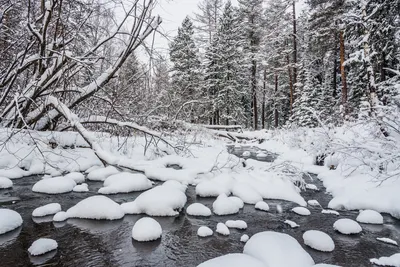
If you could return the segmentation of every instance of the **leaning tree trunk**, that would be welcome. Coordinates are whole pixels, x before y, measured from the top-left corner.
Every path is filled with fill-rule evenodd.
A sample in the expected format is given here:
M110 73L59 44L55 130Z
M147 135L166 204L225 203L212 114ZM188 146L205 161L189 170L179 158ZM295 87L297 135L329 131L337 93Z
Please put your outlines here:
M345 68L344 62L345 64L345 54L344 35L343 30L341 30L339 34L340 42L340 67L341 71L342 87L342 97L341 102L343 107L344 113L344 115L346 115L348 110L347 105L348 93Z

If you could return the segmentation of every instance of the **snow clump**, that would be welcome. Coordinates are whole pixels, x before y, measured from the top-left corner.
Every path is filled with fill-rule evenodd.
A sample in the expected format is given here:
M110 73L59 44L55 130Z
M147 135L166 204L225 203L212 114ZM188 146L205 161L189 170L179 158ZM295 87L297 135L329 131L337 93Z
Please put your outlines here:
M217 225L216 232L222 235L229 235L230 233L230 232L227 226L226 225L222 223L218 223Z
M330 252L334 250L335 246L333 241L331 237L325 233L321 231L313 230L308 230L310 231L306 231L303 235L304 244L316 250L318 250L324 252Z
M76 185L73 189L74 192L87 192L89 191L88 186L88 184L84 183L83 183L79 185Z
M241 267L245 266L250 267L266 267L262 262L252 257L245 254L237 253L233 253L235 254L229 254L225 255L215 258L209 260L197 266L198 267Z
M132 232L132 238L135 240L140 242L153 241L158 239L161 238L162 233L162 229L160 224L155 220L153 218L145 217L138 220L133 227Z
M211 216L211 210L207 207L204 205L200 203L194 203L190 205L189 205L186 210L187 214L194 216Z
M21 226L23 222L22 218L18 212L8 209L6 209L0 208L0 235L6 233L15 229Z
M218 198L214 201L213 206L213 212L218 215L226 215L238 213L241 207L239 204L241 204L238 200L228 196L224 194L222 194L218 196Z
M104 187L100 188L98 192L101 194L108 194L127 193L137 191L143 191L148 189L152 187L151 181L144 175L139 173L134 173L123 172L115 174L108 177L104 182Z
M28 250L31 255L33 256L37 256L42 255L46 253L54 250L58 248L58 245L56 241L52 239L46 238L40 238L32 243Z
M364 210L360 212L356 219L359 223L372 224L383 224L383 217L380 213L373 210Z
M50 194L59 194L64 193L71 192L76 185L76 183L73 179L65 177L57 177L53 178L43 179L34 184L32 191L34 192Z
M379 259L373 258L375 259L370 259L370 262L376 265L385 266L390 266L399 267L400 265L400 253L396 253L389 257L380 257Z
M245 221L241 220L229 220L225 222L225 224L228 228L243 229L241 230L247 229L247 223Z
M262 201L260 201L255 204L255 209L261 210L264 211L269 211L269 206L266 202Z
M61 205L58 203L51 203L37 208L32 212L32 216L37 217L42 217L44 216L56 214L56 213L61 211Z
M343 234L348 234L346 235L353 234L357 234L361 232L362 230L361 226L355 221L350 219L344 218L345 219L340 219L335 222L333 226L335 230Z
M244 243L245 243L249 240L249 236L246 234L245 234L241 236L240 241Z
M311 213L307 208L301 207L296 207L292 209L292 211L299 215L305 216L309 216Z
M67 210L67 214L68 218L96 219L97 220L114 220L121 219L125 215L120 205L115 202L109 198L102 196L92 196L78 202L76 205Z
M202 226L198 229L197 234L198 236L203 237L207 237L213 235L213 230L208 227L204 226Z
M13 182L8 178L4 177L0 177L0 189L7 189L12 187L13 186Z

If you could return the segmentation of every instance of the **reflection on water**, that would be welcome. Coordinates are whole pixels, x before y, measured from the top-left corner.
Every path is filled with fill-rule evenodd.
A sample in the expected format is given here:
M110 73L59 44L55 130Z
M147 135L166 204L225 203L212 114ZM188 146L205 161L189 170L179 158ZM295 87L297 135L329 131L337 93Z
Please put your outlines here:
M18 227L18 228L14 230L1 235L0 236L0 249L3 247L5 247L15 241L16 239L19 235L21 231L22 227Z
M29 255L30 262L34 265L36 266L38 265L42 265L47 262L51 259L57 254L57 250L54 250L39 256L33 256Z
M71 218L73 219L68 219L67 223L74 227L76 227L83 231L93 234L104 233L110 232L115 230L119 228L119 227L122 223L122 219L120 220L114 220L110 221L102 220L97 220L79 219Z

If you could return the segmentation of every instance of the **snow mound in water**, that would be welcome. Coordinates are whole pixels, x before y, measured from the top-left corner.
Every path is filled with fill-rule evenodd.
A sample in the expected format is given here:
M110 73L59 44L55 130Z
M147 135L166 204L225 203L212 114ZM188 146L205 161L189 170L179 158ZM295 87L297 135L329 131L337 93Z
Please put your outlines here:
M149 241L153 241L158 239L161 238L162 233L162 229L160 224L155 220L151 218L147 217L145 217L138 220L133 227L132 232L132 238L137 241L142 242Z
M46 238L40 238L32 243L28 250L31 255L34 256L38 256L54 250L58 248L58 245L56 241L52 239Z
M234 196L230 196L229 199L236 204L239 208L240 209L244 207L244 202L238 197Z
M212 259L209 260L197 266L198 267L268 267L263 264L263 263L256 259L250 256L243 254L236 253L234 254L229 254L225 255Z
M296 207L292 209L292 211L299 215L305 216L309 216L311 213L307 208L301 207Z
M104 167L97 165L95 165L91 167L86 170L85 171L86 174L90 173L90 172L95 170L98 169L103 168Z
M79 202L74 206L67 210L67 214L68 218L96 219L97 220L112 220L121 219L124 215L122 208L117 203L110 199L104 196L93 196L85 199Z
M218 223L217 225L216 232L222 235L229 235L230 233L230 232L227 226L226 225L222 223Z
M334 229L343 234L356 234L361 232L362 230L361 226L355 221L350 219L344 218L345 219L340 219L335 222L333 226Z
M378 238L380 237L376 238L377 240L385 243L391 244L397 246L398 246L398 243L396 241L389 238Z
M339 216L340 215L339 212L338 212L334 210L322 210L321 213L326 214L331 214Z
M8 178L4 177L0 177L0 189L4 189L11 188L13 186L13 182Z
M194 203L189 206L188 206L186 210L187 214L194 216L211 216L211 210L207 207L204 205L200 203Z
M23 222L21 215L15 211L8 209L4 209L0 208L0 235L6 233L15 229L21 226Z
M383 266L390 266L399 267L400 265L400 253L396 253L389 257L380 257L379 259L373 258L375 259L370 259L370 262L376 265Z
M306 189L314 190L315 191L319 191L318 187L316 185L312 184L306 184Z
M213 235L213 233L212 229L209 229L211 228L204 226L202 226L198 229L197 234L198 236L203 237L207 237Z
M308 230L310 231L306 231L303 235L304 244L316 250L318 250L324 252L330 252L334 250L335 246L333 241L331 237L325 233L321 231L313 230Z
M32 216L37 217L42 217L44 216L56 214L57 212L61 211L61 205L58 203L51 203L37 208L32 212Z
M246 234L245 234L241 236L240 241L244 243L245 243L249 240L249 236Z
M74 180L77 184L82 183L85 181L85 177L82 173L78 172L72 172L68 174L63 177L69 178Z
M110 176L119 173L118 169L112 166L110 166L103 168L104 167L94 169L88 173L87 178L88 180L97 181L104 181Z
M250 157L251 156L251 152L249 151L244 151L242 154L243 157Z
M76 185L73 189L74 192L87 192L89 191L88 186L88 184L84 183L83 183L79 185Z
M41 180L34 184L32 191L34 192L50 194L59 194L64 193L71 192L76 185L75 181L73 179L64 177L57 177L53 178L50 178Z
M187 185L186 184L182 184L182 183L175 180L169 180L165 182L162 185L162 186L167 187L173 188L179 190L184 193L185 193L187 189Z
M373 210L364 210L360 212L356 219L357 222L368 224L383 224L383 217L380 213Z
M68 219L68 216L66 212L62 211L61 211L57 213L53 216L53 221L56 222L60 222L64 221Z
M185 206L187 199L186 194L180 189L176 186L169 183L169 184L164 183L163 185L155 187L149 190L142 193L132 202L125 203L121 204L123 211L127 214L138 214L145 213L150 216L176 216L180 212L176 210L181 210Z
M260 201L255 204L255 209L261 210L264 211L269 211L269 209L270 209L268 204L267 203L263 201Z
M284 223L289 225L290 226L292 227L290 228L296 228L301 226L296 223L296 222L289 220L285 220Z
M225 222L225 224L228 228L243 229L241 230L246 229L247 229L247 223L245 221L241 220L229 220Z
M104 186L97 191L101 194L108 194L127 193L137 191L143 191L148 189L152 187L151 181L144 175L139 173L134 173L122 172L109 176L104 182Z
M316 207L320 207L321 206L319 202L316 200L308 200L308 205Z
M197 185L195 191L196 191L196 195L203 197L217 197L222 194L230 195L232 188L233 183L233 179L229 176L226 174L221 174L210 180L206 180L202 181L198 184Z
M249 184L241 182L236 182L233 187L232 190L232 194L235 196L239 197L244 203L251 204L255 204L263 200L262 196L251 186Z
M218 198L214 201L213 206L213 212L218 215L226 215L238 213L241 207L238 205L242 203L240 203L235 199L224 194L222 194L218 196Z
M317 264L312 267L340 267L342 266L328 264L320 263L322 264Z
M256 154L256 157L259 158L265 158L269 155L268 154L264 152L260 152Z
M245 245L243 253L253 257L263 262L267 267L288 267L292 266L301 267L310 267L314 265L314 262L310 255L303 249L296 239L286 234L268 231L253 235Z

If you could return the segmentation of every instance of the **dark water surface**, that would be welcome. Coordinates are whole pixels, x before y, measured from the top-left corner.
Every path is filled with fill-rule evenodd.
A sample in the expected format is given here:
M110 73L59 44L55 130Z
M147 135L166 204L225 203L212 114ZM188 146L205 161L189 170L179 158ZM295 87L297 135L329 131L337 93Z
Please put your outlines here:
M131 231L134 223L144 215L129 215L118 221L99 221L72 219L62 223L53 223L50 217L35 219L31 217L32 211L39 206L54 202L60 203L64 211L83 199L96 194L97 190L102 186L102 182L88 182L90 191L86 193L71 193L56 195L49 195L31 192L32 185L41 177L27 177L14 181L14 188L0 191L0 207L12 209L20 213L24 221L22 228L0 236L0 267L29 266L60 266L77 267L94 266L98 267L107 266L151 266L186 267L195 266L206 260L229 253L242 252L244 244L239 241L242 234L252 235L262 231L270 230L286 233L296 238L311 255L317 263L328 263L343 266L372 266L369 262L370 258L390 255L400 252L398 247L377 241L376 237L386 237L400 241L400 222L387 215L384 216L385 225L362 225L363 233L353 236L347 236L336 233L331 225L339 218L356 218L357 212L341 211L340 216L321 214L321 208L309 207L312 215L303 217L290 211L296 204L284 201L266 200L271 208L270 212L256 211L253 205L246 205L239 214L226 216L212 216L208 218L188 216L183 211L179 217L155 218L161 225L163 229L162 239L156 242L140 243L132 240ZM336 247L332 253L324 253L316 251L303 245L302 234L308 230L321 230L329 234L334 240ZM204 225L214 230L218 222L224 222L229 219L240 219L247 222L249 228L245 231L233 229L228 237L215 234L211 237L201 238L197 236L197 228ZM55 238L59 245L58 250L41 257L29 257L27 250L32 242L41 237ZM306 200L315 199L325 208L331 198L322 190L316 192L309 190L301 194ZM194 202L200 202L211 208L214 198L196 198L194 187L190 186L187 191L188 205ZM109 196L118 203L131 201L137 197L139 193L121 194ZM283 223L286 219L295 221L301 227L293 229ZM321 184L316 178L311 182L323 189ZM278 204L282 206L284 213L278 213L276 208Z

